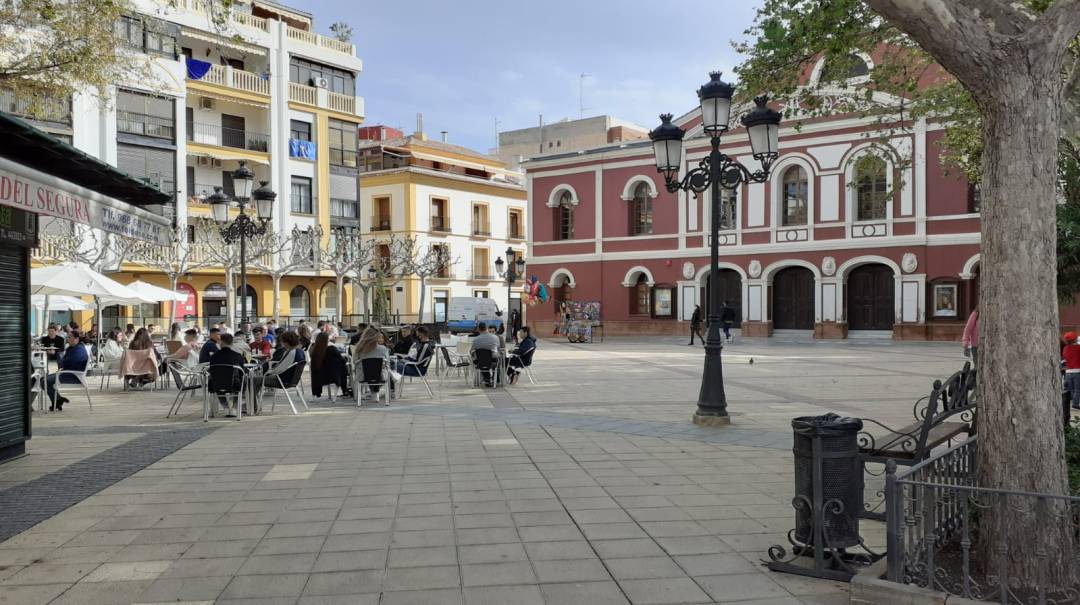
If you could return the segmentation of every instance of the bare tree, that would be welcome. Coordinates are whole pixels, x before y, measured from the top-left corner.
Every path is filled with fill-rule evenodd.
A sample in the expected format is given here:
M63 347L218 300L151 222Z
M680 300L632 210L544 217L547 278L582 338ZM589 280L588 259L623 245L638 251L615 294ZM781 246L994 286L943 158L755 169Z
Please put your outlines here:
M344 295L343 290L345 278L359 274L359 269L368 265L373 258L374 240L366 240L361 237L358 232L341 229L333 229L321 244L319 254L319 265L333 274L335 281L337 297L337 302L334 321L340 321L344 307Z
M451 259L447 246L439 244L429 243L425 246L421 246L417 237L413 236L397 240L395 255L401 264L401 274L416 276L420 281L420 294L418 310L418 324L423 322L427 280L432 277L447 276L447 272L452 265L456 264L458 259Z
M139 244L136 240L90 227L62 223L57 220L49 223L40 237L39 256L55 262L76 262L83 263L99 273L112 273L120 270L122 263L130 257L132 252Z
M277 233L271 233L266 236L267 254L252 259L251 264L259 272L270 276L273 282L273 317L275 321L280 320L280 302L281 282L284 277L298 270L316 268L316 251L323 232L318 225L304 230L294 225L289 238Z
M179 281L186 273L209 265L205 252L197 243L188 240L188 230L186 225L176 225L169 233L169 242L165 244L138 242L134 247L131 254L132 261L165 274L170 282L170 290L177 291ZM176 320L176 303L170 303L169 323L170 327Z
M1056 333L1059 322L1055 280L1056 234L1055 183L1059 135L1062 122L1065 60L1080 31L1080 0L1056 0L1040 15L1021 2L995 0L866 0L867 4L912 38L970 92L983 118L982 189L983 193L979 323L980 337L978 379L979 422L978 473L981 487L1068 494L1062 431L1048 429L1060 423L1060 382ZM1002 536L1002 541L985 540L984 560L992 560L991 546L1008 544L1008 576L1028 586L1037 583L1052 589L1066 588L1073 579L1073 525L1046 519L1069 519L1068 509L1018 516L1004 506L987 511L984 536ZM1074 61L1070 69L1080 69L1080 61Z
M351 42L353 31L352 27L345 22L340 21L331 24L329 28L336 39L342 42L349 43Z
M236 326L236 314L235 310L236 292L234 273L238 270L240 262L239 242L226 243L222 237L218 224L210 219L199 219L196 225L196 242L205 253L208 266L221 265L224 269L227 306L227 323L231 326ZM266 235L249 238L246 244L247 256L246 260L249 264L266 255L269 249ZM243 296L248 295L244 291Z

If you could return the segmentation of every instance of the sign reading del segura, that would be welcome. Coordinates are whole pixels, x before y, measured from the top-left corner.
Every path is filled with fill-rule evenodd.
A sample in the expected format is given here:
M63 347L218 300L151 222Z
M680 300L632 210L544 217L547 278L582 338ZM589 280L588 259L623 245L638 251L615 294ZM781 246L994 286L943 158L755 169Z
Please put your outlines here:
M39 215L55 217L96 228L112 233L149 242L169 243L168 220L114 199L82 188L62 180L44 175L51 182L17 173L8 168L14 163L5 162L6 166L0 166L0 205L26 210Z

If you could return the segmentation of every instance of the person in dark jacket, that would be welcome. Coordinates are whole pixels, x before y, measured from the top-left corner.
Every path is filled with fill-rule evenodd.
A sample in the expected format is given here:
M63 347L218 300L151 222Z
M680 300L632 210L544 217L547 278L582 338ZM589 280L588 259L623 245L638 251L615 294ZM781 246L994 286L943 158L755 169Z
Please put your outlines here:
M725 340L729 342L732 341L731 329L736 319L735 310L729 305L727 301L724 301L721 310L721 319Z
M201 348L199 355L198 363L202 364L210 362L213 355L219 351L219 343L221 339L221 334L219 328L214 327L209 330L208 339Z
M64 350L65 346L65 338L59 334L58 328L54 323L47 328L47 335L41 337L39 343L42 348L54 348L56 351L47 352L48 360L55 361L60 357Z
M694 336L696 335L703 344L706 339L702 333L702 316L700 306L696 305L691 318L691 330L689 346L694 345Z
M240 353L232 348L234 340L233 335L226 333L218 335L221 346L209 359L209 366L234 366L243 368L246 358ZM240 391L242 377L237 373L233 373L233 384L227 385L215 384L212 379L209 386L211 390L218 388L234 391ZM220 396L218 401L228 409L228 401L224 396ZM226 417L233 417L230 412Z
M511 335L515 344L518 344L518 333L522 327L522 319L521 312L515 308L510 314L510 323L512 331Z
M418 376L426 373L428 365L433 356L434 350L433 343L430 343L429 332L426 326L421 325L416 328L415 333L416 341L415 339L416 351L415 355L400 356L394 363L397 372L407 376ZM407 365L405 362L414 362Z
M89 356L85 348L81 343L81 334L77 331L71 331L68 336L67 347L59 362L59 370L82 372L86 370L89 360ZM68 375L50 374L46 383L46 391L51 403L49 411L62 411L62 406L70 400L57 394L55 386L59 375L59 381L63 384L79 384L77 376Z
M324 385L336 384L339 388L343 397L353 397L348 381L347 362L340 350L330 344L330 333L321 330L317 335L310 351L311 391L314 397L321 397Z
M531 330L526 326L522 326L518 331L517 336L519 340L519 344L511 352L513 355L509 357L507 365L507 372L510 384L515 384L520 374L521 369L527 366L531 365L533 355L536 349L537 344L535 338L531 336Z
M391 353L394 355L407 356L416 340L413 335L413 331L411 327L407 326L403 326L395 338Z

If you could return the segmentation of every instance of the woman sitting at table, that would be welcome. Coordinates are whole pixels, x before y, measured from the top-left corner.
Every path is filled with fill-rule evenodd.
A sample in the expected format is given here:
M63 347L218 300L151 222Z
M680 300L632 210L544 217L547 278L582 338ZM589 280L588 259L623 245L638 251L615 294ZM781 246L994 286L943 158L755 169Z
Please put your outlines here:
M118 327L113 329L107 334L106 339L101 348L101 357L104 362L113 362L118 361L123 357L124 349L121 343L122 331Z
M412 347L415 342L412 329L408 326L403 326L396 336L391 353L395 355L405 356L409 354Z
M305 323L301 323L298 328L297 333L301 346L306 350L310 347L312 342L311 338L312 334L311 328Z
M152 382L157 379L157 372L148 371L142 372L137 370L145 369L142 364L137 363L124 363L125 367L122 371L129 387L142 386ZM160 360L147 328L140 328L135 334L128 347L128 351L150 351L149 357L155 367L160 365Z
M415 331L416 337L416 352L412 355L401 356L394 362L395 370L399 373L408 376L418 376L422 374L426 374L428 364L433 356L434 350L433 344L430 341L428 330L426 326L417 326Z
M522 326L518 331L517 336L519 343L517 347L512 350L507 365L507 372L510 384L515 384L520 374L521 369L527 366L531 365L533 355L536 349L536 340L531 335L530 329L526 326Z
M313 396L317 398L321 397L324 385L336 384L344 397L353 397L348 381L347 362L340 350L336 347L330 344L330 336L328 332L323 331L318 333L310 351L311 383L311 389Z
M386 337L379 329L369 326L362 333L353 350L353 359L357 371L362 371L362 362L367 359L389 359L389 350L383 343ZM378 393L382 379L382 376L370 377L369 389L371 393ZM362 380L369 383L369 377L363 375Z
M294 374L298 368L296 365L307 360L304 349L300 346L300 341L295 331L285 331L278 335L276 342L279 347L274 351L272 359L263 363L261 367L263 376L259 385L259 393L264 388L278 388L283 385L290 385L295 378Z

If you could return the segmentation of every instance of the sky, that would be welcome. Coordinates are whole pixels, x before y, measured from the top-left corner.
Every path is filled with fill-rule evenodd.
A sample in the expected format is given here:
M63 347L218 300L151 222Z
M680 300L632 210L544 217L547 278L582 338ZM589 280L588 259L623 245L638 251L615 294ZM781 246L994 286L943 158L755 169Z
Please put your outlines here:
M490 0L313 0L293 4L314 14L317 31L326 34L332 21L349 22L364 70L357 82L358 94L366 99L366 125L383 124L414 132L417 113L424 113L424 131L433 139L446 129L450 142L486 152L496 145L496 119L500 131L536 126L542 113L545 123L580 117L579 86L582 82L585 116L608 114L651 128L658 124L658 113L682 114L696 105L696 89L708 79L708 71L718 69L730 76L739 59L731 45L751 23L758 0L673 0L658 3L641 0L534 0L502 2Z

